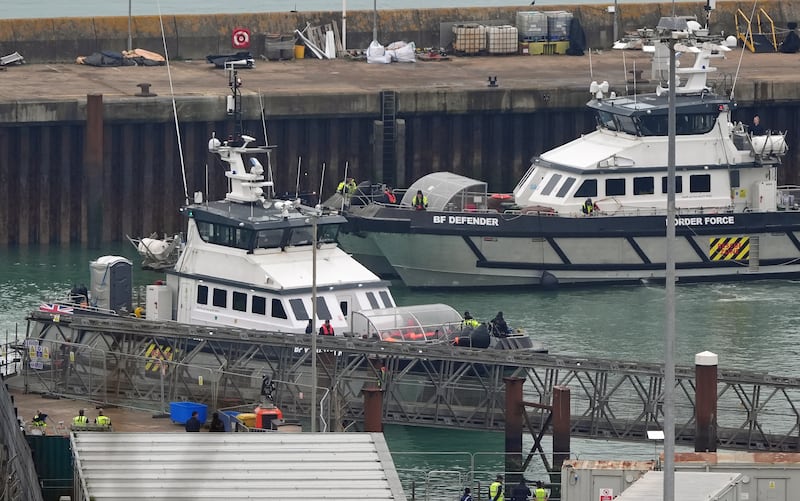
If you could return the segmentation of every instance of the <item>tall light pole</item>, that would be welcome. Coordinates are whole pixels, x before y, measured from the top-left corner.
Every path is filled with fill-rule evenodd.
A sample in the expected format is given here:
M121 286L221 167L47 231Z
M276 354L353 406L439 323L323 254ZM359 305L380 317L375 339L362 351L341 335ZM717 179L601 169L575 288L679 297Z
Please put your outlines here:
M377 0L373 0L373 41L377 41Z
M313 244L312 253L312 303L311 356L311 421L311 433L317 432L317 334L316 328L317 308L317 257L318 229L316 209L315 213L312 217L312 228L313 232L312 239Z
M128 35L127 50L130 51L132 50L132 0L128 0Z
M665 290L666 294L665 307L666 311L664 357L665 362L664 381L664 464L663 501L674 501L675 483L674 461L675 443L675 416L674 403L675 381L675 362L674 358L675 346L675 286L676 274L675 269L674 246L676 232L675 223L676 210L675 201L676 99L676 79L675 44L679 38L685 38L689 35L686 20L673 17L662 17L657 27L661 41L667 44L669 52L668 136L667 209Z
M342 47L344 52L347 53L347 11L347 4L346 0L342 0Z

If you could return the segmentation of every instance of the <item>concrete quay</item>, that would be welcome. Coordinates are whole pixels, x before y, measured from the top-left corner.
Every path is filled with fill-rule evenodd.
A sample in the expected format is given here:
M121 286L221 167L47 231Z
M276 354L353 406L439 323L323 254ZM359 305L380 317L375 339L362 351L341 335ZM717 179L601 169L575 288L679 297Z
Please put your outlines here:
M381 65L343 59L329 60L259 61L255 68L241 70L246 118L259 119L258 93L262 93L269 117L375 115L380 113L380 90L398 91L398 113L473 113L482 111L533 112L538 110L582 107L589 98L588 88L591 80L607 80L618 94L633 92L632 71L642 71L642 79L648 79L650 72L650 56L640 51L608 51L577 56L452 57L447 61ZM0 79L0 121L9 124L85 120L86 94L102 94L105 108L104 119L111 122L172 121L168 71L162 67L124 67L98 68L72 64L33 64L7 68L5 79ZM735 80L735 98L741 106L762 106L800 100L794 67L800 67L800 54L755 54L735 49L724 58L712 61L718 71L710 77L727 94ZM226 73L203 61L178 61L170 66L180 120L196 121L224 119L225 109L221 100L229 93ZM148 83L157 97L138 97L140 83ZM653 91L657 82L637 83L636 92ZM488 87L488 76L497 76L497 88Z

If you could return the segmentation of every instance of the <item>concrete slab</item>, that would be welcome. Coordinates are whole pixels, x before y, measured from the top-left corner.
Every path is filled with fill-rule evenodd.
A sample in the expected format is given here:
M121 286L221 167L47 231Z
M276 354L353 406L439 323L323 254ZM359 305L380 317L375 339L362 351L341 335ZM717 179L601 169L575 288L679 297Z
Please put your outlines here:
M499 89L526 89L535 90L558 89L586 89L587 101L589 82L607 80L616 91L624 90L632 69L643 70L644 79L650 74L650 56L639 51L606 51L588 56L533 56L451 57L450 61L382 64L372 65L363 61L310 59L287 61L258 61L254 69L240 71L245 91L290 96L376 93L381 90L408 92L437 90L464 91L487 88L488 76L496 76ZM151 83L150 90L161 97L170 95L168 73L165 67L123 67L99 68L73 64L33 64L7 67L5 78L0 79L0 102L84 100L87 94L102 93L105 101L133 97L140 92L139 83ZM741 55L741 70L736 88L738 101L798 99L794 73L786 69L800 63L799 54L755 54L748 52L732 51L727 58L712 61L719 70L715 76L733 81ZM170 66L176 96L221 96L228 93L226 73L203 61L175 61ZM647 84L644 90L653 90L654 82Z
M73 400L64 398L56 399L44 397L40 394L26 393L20 388L22 382L13 378L6 381L9 385L10 392L13 397L19 416L26 422L30 422L36 412L40 411L48 415L47 434L67 434L73 417L77 414L79 409L84 409L86 415L92 423L96 417L98 407L102 408L105 415L110 417L114 431L125 432L179 432L184 430L182 425L175 424L168 418L153 418L154 412L147 410L138 410L126 408L102 407L90 402ZM63 422L64 426L59 426L59 422Z

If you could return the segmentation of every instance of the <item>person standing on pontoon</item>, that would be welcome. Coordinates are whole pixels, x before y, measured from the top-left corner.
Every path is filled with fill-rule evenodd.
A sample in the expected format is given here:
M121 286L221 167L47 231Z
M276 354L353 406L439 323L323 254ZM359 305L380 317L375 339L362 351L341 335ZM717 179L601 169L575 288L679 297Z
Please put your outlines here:
M753 118L753 122L749 129L752 136L760 136L766 134L764 127L760 123L760 117L756 114Z

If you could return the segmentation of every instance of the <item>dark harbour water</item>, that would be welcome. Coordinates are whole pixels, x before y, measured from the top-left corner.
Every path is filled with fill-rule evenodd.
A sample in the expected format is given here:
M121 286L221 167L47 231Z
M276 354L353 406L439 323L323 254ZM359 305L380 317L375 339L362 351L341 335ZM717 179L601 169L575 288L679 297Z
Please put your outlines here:
M665 293L661 286L606 287L544 291L518 289L502 291L417 292L398 285L393 289L398 304L444 302L461 311L468 310L478 319L488 320L501 310L511 326L524 328L554 353L591 357L657 362L662 361ZM781 280L741 283L678 285L676 295L676 364L693 366L695 353L708 350L719 354L721 367L763 371L782 376L800 376L797 364L800 341L800 313L797 297L800 292L800 283ZM134 283L151 284L160 274L138 270L138 257L130 244L117 244L95 252L82 248L40 247L0 249L0 335L25 337L25 315L45 300L64 293L74 284L89 283L88 262L106 254L124 255L134 262ZM504 435L500 433L388 426L385 435L402 478L407 481L423 479L429 471L438 470L430 482L440 482L448 498L456 499L453 487L472 468L486 482L503 466ZM572 456L586 459L652 459L656 451L653 445L572 439ZM545 478L542 464L536 459L528 474L532 479ZM529 450L533 440L526 436L524 450ZM546 437L545 450L550 450L550 440Z

